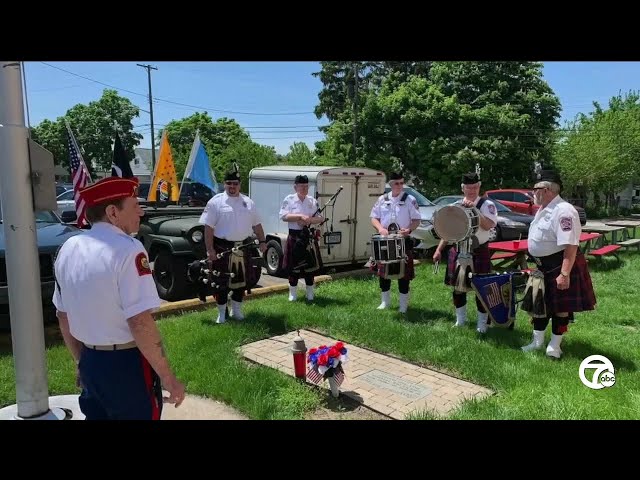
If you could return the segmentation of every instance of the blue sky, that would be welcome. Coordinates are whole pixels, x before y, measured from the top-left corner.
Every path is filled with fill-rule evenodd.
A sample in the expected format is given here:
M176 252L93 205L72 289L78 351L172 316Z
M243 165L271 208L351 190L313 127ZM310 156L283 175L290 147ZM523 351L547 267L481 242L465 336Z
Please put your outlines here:
M197 111L206 111L215 119L225 116L234 119L247 130L257 143L275 146L277 153L286 154L293 142L302 141L313 147L314 142L323 138L316 128L326 123L324 119L317 119L312 112L318 101L318 93L322 85L311 73L319 70L318 62L155 62L26 62L26 74L30 125L36 125L44 119L56 119L77 103L87 103L100 97L107 84L118 89L120 94L144 110L149 110L147 97L148 87L146 71L135 63L151 64L159 69L152 71L152 94L160 101L154 102L154 122L157 129L172 120L188 116ZM640 62L546 62L544 68L544 77L560 99L563 107L561 125L581 111L586 113L592 110L592 101L598 101L606 107L609 97L637 88L640 77ZM137 131L145 136L140 146L150 147L149 113L142 112L134 121Z

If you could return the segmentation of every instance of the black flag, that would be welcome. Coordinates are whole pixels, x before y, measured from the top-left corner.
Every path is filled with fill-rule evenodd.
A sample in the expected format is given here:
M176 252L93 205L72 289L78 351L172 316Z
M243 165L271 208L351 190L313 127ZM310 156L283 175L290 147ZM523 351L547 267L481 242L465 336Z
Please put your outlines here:
M112 176L118 176L124 178L130 178L134 176L130 166L129 160L128 160L122 143L117 132L116 134L113 153L112 166Z

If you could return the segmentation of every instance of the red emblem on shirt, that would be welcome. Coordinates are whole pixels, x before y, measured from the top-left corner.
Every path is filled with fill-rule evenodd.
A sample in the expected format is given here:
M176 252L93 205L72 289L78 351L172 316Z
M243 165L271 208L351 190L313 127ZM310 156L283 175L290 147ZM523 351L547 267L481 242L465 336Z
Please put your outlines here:
M139 276L147 275L152 273L149 264L148 259L145 253L141 252L136 256L135 261L136 266Z
M572 218L570 217L562 217L560 220L560 224L562 231L571 231L572 229Z

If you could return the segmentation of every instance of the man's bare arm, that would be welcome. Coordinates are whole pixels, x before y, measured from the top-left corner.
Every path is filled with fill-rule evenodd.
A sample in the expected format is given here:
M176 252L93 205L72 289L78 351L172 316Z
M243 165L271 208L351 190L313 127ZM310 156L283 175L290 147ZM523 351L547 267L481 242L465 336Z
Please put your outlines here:
M71 353L77 365L79 361L82 347L82 343L73 336L70 331L68 319L66 312L56 311L56 315L59 321L60 329L63 336L64 341L67 347Z
M128 319L130 329L138 348L147 360L153 369L164 383L165 379L174 378L167 358L164 349L160 333L151 314L150 309Z

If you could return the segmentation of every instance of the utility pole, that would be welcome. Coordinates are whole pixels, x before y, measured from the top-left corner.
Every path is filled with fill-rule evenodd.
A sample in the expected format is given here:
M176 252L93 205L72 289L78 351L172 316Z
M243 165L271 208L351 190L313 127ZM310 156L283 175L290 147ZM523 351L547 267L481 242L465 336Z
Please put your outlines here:
M137 65L147 70L148 78L149 105L150 121L151 126L152 162L152 166L151 171L154 172L155 170L155 165L156 161L155 150L154 124L153 117L152 94L151 79L151 70L158 70L157 68L150 65L138 64Z
M358 100L358 74L359 76L358 67L358 62L353 62L354 78L354 118L353 139L354 161L354 166L357 161L357 132Z
M41 298L40 271L32 190L32 176L28 143L28 130L25 124L20 62L0 61L0 165L2 173L0 177L0 201L5 206L0 227L4 229L6 252L5 256L8 285L10 320L16 380L16 391L17 405L0 409L0 419L62 419L66 416L62 409L50 409L49 405L42 304Z

